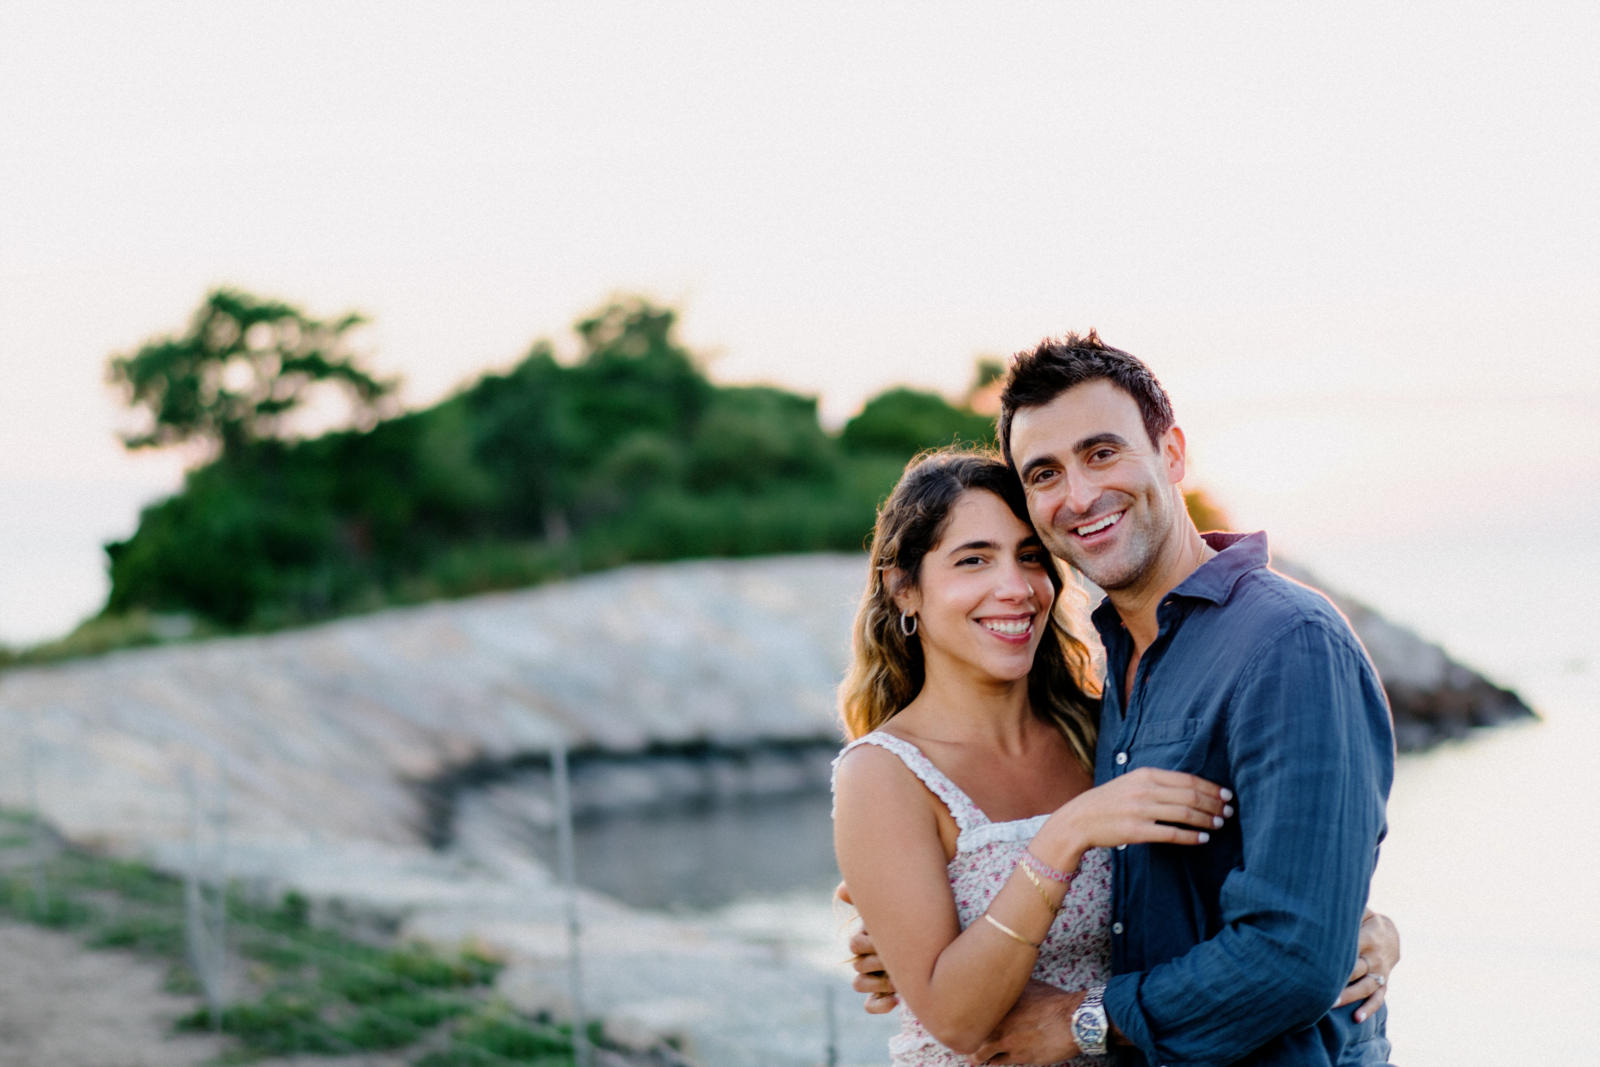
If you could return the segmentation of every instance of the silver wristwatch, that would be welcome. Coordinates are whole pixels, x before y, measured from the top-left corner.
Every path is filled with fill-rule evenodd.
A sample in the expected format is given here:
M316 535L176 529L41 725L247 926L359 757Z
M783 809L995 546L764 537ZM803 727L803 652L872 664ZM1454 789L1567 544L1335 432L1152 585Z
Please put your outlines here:
M1101 985L1090 989L1082 1002L1075 1010L1071 1019L1071 1033L1082 1052L1086 1054L1102 1055L1106 1053L1109 1030L1109 1023L1102 1003L1105 986Z

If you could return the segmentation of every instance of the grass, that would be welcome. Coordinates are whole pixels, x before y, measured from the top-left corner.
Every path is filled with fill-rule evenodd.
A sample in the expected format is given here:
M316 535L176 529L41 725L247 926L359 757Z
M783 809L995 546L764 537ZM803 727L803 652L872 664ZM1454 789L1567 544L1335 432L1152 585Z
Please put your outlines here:
M174 1022L179 1031L220 1031L233 1039L224 1061L243 1064L271 1055L346 1055L363 1052L389 1052L409 1056L414 1067L489 1067L509 1063L554 1067L575 1062L570 1027L519 1013L493 992L502 963L487 951L472 948L451 952L420 943L382 944L313 922L309 900L292 892L270 902L253 901L235 886L225 896L228 937L233 989L243 992L215 1016L204 1002ZM78 934L89 948L127 950L169 965L168 990L200 999L203 986L187 960L183 883L148 867L57 846L45 859L18 851L37 844L34 836L3 831L26 823L0 812L0 915ZM590 1027L591 1041L604 1045L601 1027Z

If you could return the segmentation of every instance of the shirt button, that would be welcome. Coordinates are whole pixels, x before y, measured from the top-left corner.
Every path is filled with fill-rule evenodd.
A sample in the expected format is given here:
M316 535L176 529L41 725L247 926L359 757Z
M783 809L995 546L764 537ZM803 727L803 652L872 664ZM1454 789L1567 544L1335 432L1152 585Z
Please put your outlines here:
M1125 752L1118 752L1115 757L1115 763L1120 766L1125 765L1128 761L1128 754Z
M1119 935L1123 933L1124 927L1121 922L1117 922L1112 925L1112 932Z

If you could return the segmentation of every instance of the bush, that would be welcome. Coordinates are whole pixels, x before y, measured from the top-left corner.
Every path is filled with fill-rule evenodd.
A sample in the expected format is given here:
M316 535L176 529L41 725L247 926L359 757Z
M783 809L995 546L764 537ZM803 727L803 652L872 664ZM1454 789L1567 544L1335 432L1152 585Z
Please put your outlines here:
M920 450L955 444L995 446L995 425L993 419L953 405L937 394L897 387L870 399L861 412L847 423L841 435L841 443L852 453L888 453L904 462Z

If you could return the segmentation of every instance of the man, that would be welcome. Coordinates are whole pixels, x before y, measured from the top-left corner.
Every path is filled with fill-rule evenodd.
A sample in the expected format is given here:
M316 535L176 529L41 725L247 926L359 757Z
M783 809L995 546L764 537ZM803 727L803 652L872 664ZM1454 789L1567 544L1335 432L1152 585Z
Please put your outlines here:
M1095 777L1102 783L1145 765L1191 772L1233 789L1238 814L1202 850L1131 844L1113 852L1112 977L1103 989L1063 992L1035 985L975 1056L974 1063L1051 1063L1112 1041L1133 1062L1156 1064L1386 1064L1385 1010L1331 1009L1347 978L1384 822L1394 751L1388 706L1375 672L1348 624L1324 597L1269 570L1265 535L1199 534L1184 506L1185 440L1163 388L1139 359L1103 344L1093 332L1042 344L1016 357L1002 396L999 441L1027 496L1030 516L1049 550L1071 563L1108 594L1093 618L1106 649L1107 668Z

